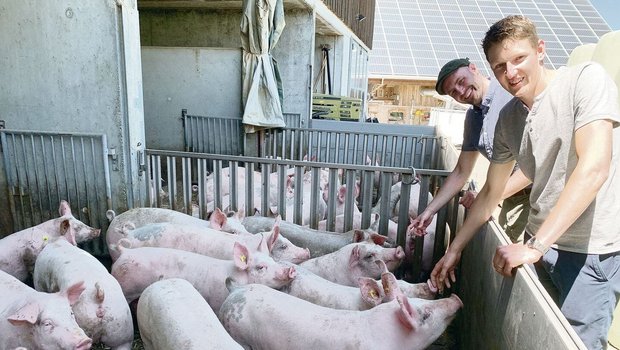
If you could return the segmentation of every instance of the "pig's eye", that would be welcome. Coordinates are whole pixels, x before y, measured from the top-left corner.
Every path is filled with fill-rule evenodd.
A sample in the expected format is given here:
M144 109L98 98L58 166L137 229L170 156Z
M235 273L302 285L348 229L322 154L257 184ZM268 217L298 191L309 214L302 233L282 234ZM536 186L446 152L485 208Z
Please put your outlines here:
M256 268L257 270L262 272L262 271L266 270L266 266L262 265L258 265Z
M375 254L370 254L364 257L366 258L363 259L370 260L374 260L375 256Z
M282 251L287 249L287 246L285 245L278 245L275 247L277 250L281 250Z
M53 324L51 320L47 319L41 322L42 326L48 329L49 329L53 328Z

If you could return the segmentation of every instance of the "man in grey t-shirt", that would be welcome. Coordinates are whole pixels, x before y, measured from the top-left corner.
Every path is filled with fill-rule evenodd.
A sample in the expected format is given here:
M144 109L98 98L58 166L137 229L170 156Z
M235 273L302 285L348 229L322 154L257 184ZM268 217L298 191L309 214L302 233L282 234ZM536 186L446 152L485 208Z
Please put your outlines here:
M499 83L515 97L501 112L495 135L493 159L487 175L487 182L476 199L461 230L431 274L431 282L441 289L455 280L454 269L464 247L477 231L497 203L516 159L524 175L533 181L530 199L532 207L526 228L531 237L525 245L515 244L498 247L492 263L496 271L505 276L511 276L513 268L529 263L536 263L538 273L547 273L557 290L560 309L588 349L606 349L608 331L620 293L620 173L620 115L618 111L617 87L601 66L592 62L569 68L550 70L544 67L545 43L537 37L535 25L523 16L509 16L492 25L482 43L488 61Z

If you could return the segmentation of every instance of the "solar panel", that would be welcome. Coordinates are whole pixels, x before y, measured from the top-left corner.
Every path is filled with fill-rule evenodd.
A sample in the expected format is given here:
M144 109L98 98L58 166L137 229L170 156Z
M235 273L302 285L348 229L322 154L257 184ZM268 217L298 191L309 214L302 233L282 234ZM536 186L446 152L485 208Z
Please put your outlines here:
M468 57L487 75L491 74L480 45L484 35L491 24L508 15L521 14L528 16L536 25L540 36L546 42L548 58L545 63L551 68L556 68L565 64L572 49L582 44L597 42L599 37L612 30L588 0L378 0L376 4L375 33L372 50L369 59L369 75L401 75L425 77L436 77L442 65L453 58Z

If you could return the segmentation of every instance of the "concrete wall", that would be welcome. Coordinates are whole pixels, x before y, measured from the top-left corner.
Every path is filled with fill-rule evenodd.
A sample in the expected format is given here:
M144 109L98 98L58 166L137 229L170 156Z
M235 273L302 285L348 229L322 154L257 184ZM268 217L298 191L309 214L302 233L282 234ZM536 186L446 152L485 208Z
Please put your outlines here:
M188 114L213 117L226 117L241 118L242 113L241 90L241 50L237 48L217 48L143 47L142 52L146 139L148 148L184 151L184 131L180 117L182 109L187 109Z
M178 10L146 9L140 11L140 23L141 41L143 46L207 48L221 48L238 50L241 48L240 27L241 12L229 10ZM314 36L314 21L312 13L307 11L287 11L285 15L286 26L281 37L272 54L277 61L282 79L284 94L283 112L288 113L300 113L303 120L309 119L311 92L310 94ZM229 109L231 105L236 106L238 102L236 93L231 93L230 98L215 102L208 109L221 110ZM220 89L241 92L236 77L227 85L220 81ZM147 113L145 117L147 124L158 118ZM153 110L153 106L145 105L146 111ZM235 114L235 107L228 113L223 115ZM150 137L147 141L151 145Z
M116 171L111 171L113 190L113 209L125 208L134 204L144 193L145 186L139 185L142 180L137 171L137 152L144 148L144 135L142 113L142 95L137 6L135 1L124 1L122 8L113 0L77 3L63 0L45 1L26 0L4 2L0 9L0 41L3 45L0 57L0 118L5 121L7 129L66 132L107 133L108 145L115 148L119 157ZM0 184L0 202L3 207L6 202L6 180ZM5 224L10 221L5 216L7 211L1 211L0 222ZM9 230L5 225L0 230Z

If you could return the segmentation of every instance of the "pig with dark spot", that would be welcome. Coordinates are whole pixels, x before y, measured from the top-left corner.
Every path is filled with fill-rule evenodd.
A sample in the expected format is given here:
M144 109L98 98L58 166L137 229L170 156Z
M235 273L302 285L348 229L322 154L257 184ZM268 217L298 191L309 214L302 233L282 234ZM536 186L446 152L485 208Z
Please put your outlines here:
M419 307L412 305L407 297L400 293L396 284L386 286L397 298L364 311L338 310L320 306L261 285L253 284L242 286L235 285L234 281L228 280L226 285L232 290L219 311L220 320L233 339L246 348L257 350L282 350L347 349L364 350L423 349L430 345L446 328L462 305L456 296L437 301L423 301L426 306ZM277 337L272 331L277 329Z
M278 220L270 232L266 232L255 234L231 234L200 226L176 224L172 223L158 223L146 225L125 233L125 238L121 239L122 245L133 248L149 247L172 248L205 255L219 259L230 259L232 250L235 242L241 242L250 249L256 249L261 242L267 244L267 250L276 261L287 261L295 263L300 263L310 258L310 252L294 245L279 234ZM109 247L111 257L114 262L119 255L116 243Z

